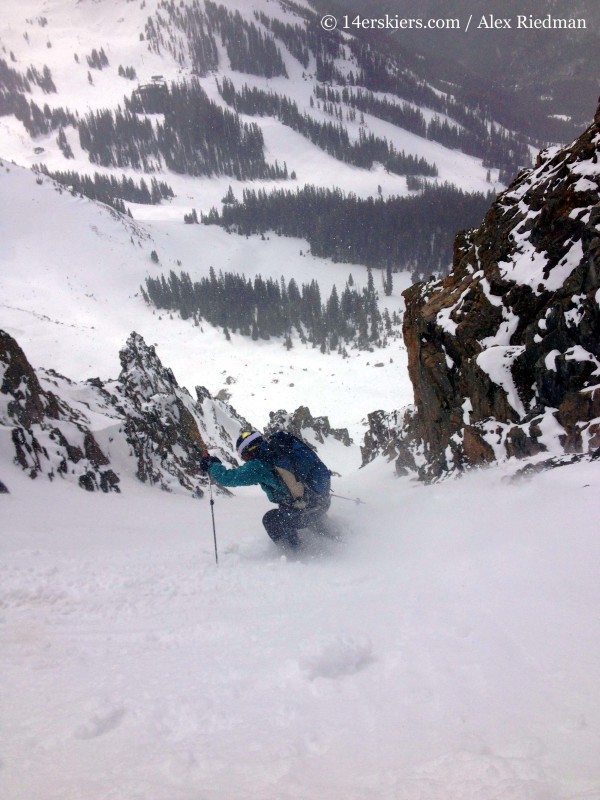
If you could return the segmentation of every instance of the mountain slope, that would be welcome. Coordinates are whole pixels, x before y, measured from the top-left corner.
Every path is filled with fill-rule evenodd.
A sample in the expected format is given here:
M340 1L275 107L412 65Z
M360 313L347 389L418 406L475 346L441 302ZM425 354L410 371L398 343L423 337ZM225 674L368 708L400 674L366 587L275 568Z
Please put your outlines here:
M506 0L498 1L491 11L498 27L486 27L484 20L490 21L490 6L482 0L442 0L419 2L412 0L371 1L367 10L361 0L335 0L332 4L318 3L324 14L339 9L339 13L365 17L384 18L386 13L391 17L427 19L457 19L461 24L460 33L447 30L404 31L401 37L397 31L364 31L362 35L370 39L385 39L386 46L393 52L405 53L416 61L425 61L432 79L460 84L465 94L490 105L500 120L542 138L572 139L587 123L590 109L598 95L600 17L597 4L591 0L538 0L534 5ZM530 25L530 17L547 26L549 17L565 27L518 28L519 15ZM585 27L569 29L566 25L572 20L585 22ZM512 24L509 31L501 21L506 19Z
M208 211L232 190L238 202L249 183L225 172L287 163L288 179L254 181L257 190L313 183L354 192L363 199L411 194L408 177L339 160L274 115L230 117L212 74L191 76L190 37L176 26L180 4L26 0L2 10L1 33L8 69L37 65L15 113L0 116L1 326L20 343L26 355L0 337L0 663L5 721L0 732L0 793L4 800L265 800L449 800L566 800L600 793L597 667L600 655L598 556L597 462L583 460L539 474L512 460L431 485L396 476L384 458L359 469L359 446L370 411L375 445L397 446L391 416L411 399L406 349L392 336L387 348L323 352L312 342L253 339L148 306L141 295L145 280L185 270L194 281L222 271L319 284L324 297L334 284L369 288L366 265L315 257L304 238L230 234L225 228L183 223L183 213ZM493 306L489 337L511 334L524 295L548 301L571 267L586 293L583 253L590 243L591 203L598 184L590 137L584 147L549 152L504 195L478 231L461 237L456 259L475 295L458 302L453 280L410 290L444 296L444 308L426 316L427 330L446 343L477 308ZM281 424L301 429L334 471L331 522L337 536L319 540L305 530L297 556L283 555L268 538L260 521L269 504L256 486L192 500L205 486L193 460L192 431L228 461L243 417L262 429ZM430 98L433 86L364 51L349 56L350 43L317 36L307 72L288 47L279 44L287 79L269 44L257 44L270 77L231 70L228 15L212 28L220 63L219 79L292 94L300 111L323 123L337 114L310 105L318 68L333 75L360 64L375 94L407 112L391 89L403 83ZM464 154L367 113L348 120L353 148L363 127L439 164L438 180L460 175L463 189L499 185L479 156ZM203 157L193 160L173 100L188 91L248 146L252 157L238 163L224 150L221 172L195 177L164 166L173 154L213 169L216 139L193 138ZM40 161L53 170L98 171L146 198L152 177L166 178L177 196L152 204L121 198L136 219L110 208L105 182L93 186L104 195L92 201L26 168ZM139 84L152 84L140 99L168 103L160 110L121 114L139 133L108 149L82 146L78 132L117 121L116 108ZM555 363L589 384L596 365L562 339L553 363L551 318L540 334L546 374ZM111 160L145 135L163 172L101 165L88 157ZM556 297L561 334L582 337L596 293L573 302ZM441 367L442 390L464 363L419 341L423 370ZM392 295L374 278L392 312L402 313L408 274L394 273ZM255 7L284 22L302 20L306 7L262 2ZM484 267L519 289L503 296L475 294L490 279ZM15 463L15 438L31 446L29 468L44 467L34 481ZM436 109L422 107L427 123L458 110L443 97ZM509 348L522 344L473 337L473 348ZM249 43L253 8L241 0L230 1L242 13ZM491 393L508 408L508 370ZM64 105L86 117L85 126L56 110ZM37 114L27 102L32 97L55 112ZM120 492L81 492L103 482ZM411 305L412 336L424 323ZM22 119L47 130L31 137ZM451 401L467 416L469 405L452 394ZM162 81L178 83L166 102ZM421 439L417 463L430 465ZM48 90L47 58L58 92ZM193 58L213 58L210 44Z
M351 359L327 359L315 366L312 352L296 338L293 367L275 342L253 345L236 336L228 347L222 333L147 310L138 293L146 278L186 269L193 281L207 275L210 269L278 280L293 277L300 284L317 280L324 298L335 284L340 292L351 273L358 290L368 282L364 267L352 262L341 267L312 255L307 241L269 236L235 237L211 227L184 225L183 215L219 206L230 185L238 201L247 183L225 173L196 178L163 166L160 173L93 163L79 136L83 120L104 110L112 114L142 85L153 84L153 75L179 86L195 77L210 101L223 111L231 110L219 94L214 75L192 76L193 39L172 24L158 25L160 3L148 2L143 9L126 2L44 6L31 0L21 6L12 4L3 16L0 36L5 50L4 89L0 130L3 206L8 210L0 224L7 249L2 278L3 327L16 337L35 366L49 365L77 381L95 372L106 378L118 374L117 352L133 328L149 343L158 343L161 355L185 386L207 385L212 392L227 391L234 405L249 419L264 419L268 410L296 409L314 389L313 370L328 378L320 391L324 406L340 408L341 418L331 423L349 427L354 438L362 432L364 416L375 403L391 410L405 387L403 349L384 355L351 353ZM286 162L289 176L295 167L298 176L284 181L262 180L252 185L266 191L283 185L293 190L308 184L331 187L363 197L407 195L407 177L388 172L376 162L370 170L338 160L278 119L241 114L241 124L257 124L264 138L264 163ZM53 184L40 175L41 186L23 176L11 161L23 166L43 165L50 173L66 172L140 184L157 178L173 189L175 196L155 204L125 201L136 222L120 219L65 191L62 196L46 190ZM366 113L364 126L357 118L343 120L352 142L358 140L361 128L388 139L399 150L437 162L439 181L455 181L468 190L484 191L498 185L496 167L488 184L482 161ZM323 125L335 119L324 107L310 108L316 82L317 59L311 51L308 70L245 4L239 6L246 24L258 26L265 37L274 39L289 77L267 77L234 70L219 36L219 81L228 76L240 89L245 85L276 91L296 102L300 111ZM304 25L303 11L258 2L255 7L271 21ZM380 303L380 310L402 311L400 292L411 279L395 275L393 296ZM155 130L165 114L138 114L141 125L149 120ZM337 70L349 69L347 47L336 59ZM155 44L146 31L149 17L160 31ZM168 47L179 40L185 59L183 65ZM371 378L384 362L387 374L384 381ZM33 102L40 114L20 113ZM115 202L114 193L102 193L100 200ZM427 275L439 265L420 265ZM18 83L18 76L30 82L27 90ZM436 114L424 108L423 113L429 122ZM444 269L451 259L448 251L442 258ZM160 263L149 259L154 250ZM33 136L24 124L33 123ZM389 98L401 108L403 100Z
M50 367L78 382L99 375L103 380L116 377L121 369L117 355L133 328L150 344L156 344L162 360L173 370L179 382L193 394L195 385L205 385L214 397L222 390L242 415L260 425L267 424L269 411L290 410L309 404L314 414L328 414L334 427L348 427L354 440L361 438L365 414L377 404L391 411L400 400L410 400L405 351L399 341L382 353L350 350L348 359L333 353L325 355L296 339L290 355L281 340L257 341L233 333L229 342L220 329L151 310L143 301L140 290L146 277L186 269L194 280L208 276L210 268L277 280L294 277L299 285L317 280L325 297L336 283L339 290L352 272L356 288L366 287L367 277L360 265L345 265L340 276L340 265L304 254L307 243L292 239L231 236L219 228L166 223L137 223L93 201L73 196L48 180L6 163L0 168L0 197L5 213L0 216L0 234L4 246L0 306L3 328L16 338L34 367ZM392 312L402 310L401 292L409 282L396 275L393 294L383 302ZM155 249L161 260L156 265L150 256Z
M379 186L384 195L407 194L406 178L379 168L357 169L348 164L348 148L354 147L365 133L405 154L435 162L439 180L453 182L468 190L486 191L496 185L497 167L505 172L527 156L516 138L501 142L502 132L490 133L491 117L483 126L472 109L456 105L452 94L441 95L411 71L342 35L323 32L314 13L303 7L259 2L251 6L203 4L179 8L156 2L147 2L142 11L127 3L80 3L72 13L57 3L50 13L32 0L26 8L12 7L0 35L9 57L0 73L5 88L0 130L0 153L25 165L41 164L51 171L105 172L118 164L94 152L106 145L107 125L104 119L101 143L89 138L89 124L94 114L117 114L117 107L137 102L152 110L151 127L175 123L175 118L163 119L165 96L194 78L209 102L226 115L231 111L218 89L226 77L238 87L265 91L296 106L299 115L322 131L311 143L297 134L290 118L273 120L273 114L243 112L242 123L256 126L258 136L264 138L264 156L267 163L284 165L298 176L289 185L335 185L363 196L376 194ZM176 192L175 207L206 209L222 196L181 177L198 167L181 166L171 144L163 136L163 174ZM333 104L320 102L315 93L330 71L338 84L359 87L359 80L366 81L379 108L356 106L355 101ZM323 154L324 140L338 129L350 136L343 159ZM151 177L157 163L138 164L130 148L126 156L120 153L118 177L135 175L131 166ZM418 132L408 123L393 124L389 120L390 110L398 117L408 111L422 120ZM249 48L247 60L241 64L229 42L232 26L239 41ZM142 133L122 130L111 148ZM469 128L475 139L464 149L459 138ZM277 69L265 64L266 53L276 59ZM53 37L62 36L62 47L53 47ZM26 91L22 87L26 74L33 75ZM180 141L191 134L170 131ZM449 125L443 136L435 125ZM221 162L214 174L229 170ZM38 108L32 112L27 105L33 102ZM425 126L435 127L425 137ZM138 117L138 126L149 122Z

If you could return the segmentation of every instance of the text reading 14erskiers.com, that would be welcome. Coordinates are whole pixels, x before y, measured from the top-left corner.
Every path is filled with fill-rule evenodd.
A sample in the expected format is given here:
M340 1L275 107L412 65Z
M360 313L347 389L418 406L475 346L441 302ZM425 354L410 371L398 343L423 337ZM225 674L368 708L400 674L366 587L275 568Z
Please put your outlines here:
M458 18L439 18L433 19L411 18L405 18L392 14L387 14L378 18L344 15L340 19L342 29L360 28L364 30L371 29L405 30L434 29L464 30L473 29L528 29L534 30L563 29L567 30L580 29L587 29L587 23L584 18L564 17L555 17L550 14L540 17L529 15L517 15L513 17L502 17L491 14L486 14L475 20L472 14L465 23ZM330 29L338 27L337 20L330 14L322 22L323 28Z

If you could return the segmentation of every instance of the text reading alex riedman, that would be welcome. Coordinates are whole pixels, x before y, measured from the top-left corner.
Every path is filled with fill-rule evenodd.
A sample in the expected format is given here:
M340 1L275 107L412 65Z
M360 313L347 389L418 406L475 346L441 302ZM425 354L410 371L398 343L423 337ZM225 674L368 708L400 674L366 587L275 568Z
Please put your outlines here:
M587 29L586 20L582 18L570 17L556 17L550 14L538 17L529 14L510 17L503 17L490 14L475 17L471 14L466 21L459 18L437 18L433 19L413 18L404 18L394 14L387 14L376 18L359 15L344 15L337 17L327 14L321 18L321 26L326 30L333 30L339 28L346 30L358 29L367 30L444 30L442 29L467 31L471 29L490 30L506 29L557 30Z

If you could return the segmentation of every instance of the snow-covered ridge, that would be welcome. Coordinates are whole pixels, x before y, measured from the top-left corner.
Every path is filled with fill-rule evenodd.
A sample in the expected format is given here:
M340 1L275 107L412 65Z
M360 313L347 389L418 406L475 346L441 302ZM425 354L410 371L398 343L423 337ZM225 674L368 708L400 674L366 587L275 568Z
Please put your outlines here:
M12 441L16 463L33 479L42 474L51 480L63 478L88 490L119 491L123 473L170 491L184 490L200 496L202 482L198 466L199 450L211 444L223 453L223 444L231 443L226 427L243 423L206 394L195 403L187 391L179 387L172 372L162 366L153 348L147 346L139 334L132 334L121 354L122 369L118 380L104 383L97 379L82 383L75 383L53 371L33 370L17 342L5 332L1 332L0 370L0 418L3 439Z
M52 480L63 478L89 491L118 491L133 478L170 492L184 492L200 498L208 481L199 468L200 455L208 449L227 463L235 464L235 442L241 430L253 427L224 400L212 397L205 387L196 387L196 398L179 385L171 369L164 367L153 346L148 346L139 334L133 332L120 352L121 371L117 379L104 382L97 378L82 382L74 382L52 370L40 369L34 371L17 341L0 329L0 433L2 448L13 452L13 462L33 478L44 476ZM267 432L284 428L303 436L315 447L321 447L329 440L339 449L352 443L346 430L333 430L326 417L313 418L307 408L299 408L292 415L282 410L272 414ZM6 485L11 479L4 475Z

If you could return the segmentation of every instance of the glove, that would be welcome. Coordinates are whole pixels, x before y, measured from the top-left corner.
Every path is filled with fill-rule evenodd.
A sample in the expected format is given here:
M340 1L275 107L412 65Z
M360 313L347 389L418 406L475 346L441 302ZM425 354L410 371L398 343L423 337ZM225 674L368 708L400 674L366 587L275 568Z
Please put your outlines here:
M207 453L200 459L200 469L204 472L209 472L210 466L214 463L221 463L220 459Z

